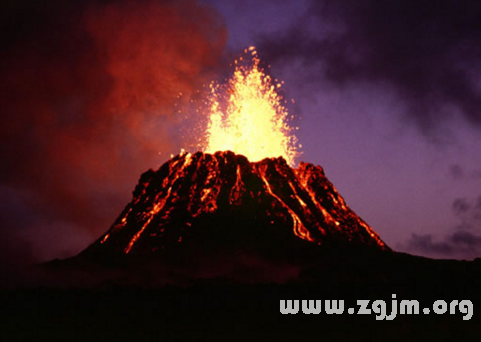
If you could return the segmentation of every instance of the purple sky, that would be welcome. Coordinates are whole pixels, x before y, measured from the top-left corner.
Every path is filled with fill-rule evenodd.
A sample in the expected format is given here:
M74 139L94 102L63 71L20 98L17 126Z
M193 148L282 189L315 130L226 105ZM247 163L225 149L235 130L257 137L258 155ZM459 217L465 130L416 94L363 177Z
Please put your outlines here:
M479 60L470 65L474 56L465 56L473 44L479 43L481 38L480 25L468 21L465 8L448 1L447 8L437 9L432 1L423 1L417 6L380 5L381 1L358 1L358 9L346 0L325 8L310 1L265 1L261 7L256 1L229 2L216 0L205 0L225 15L229 36L228 47L234 51L249 45L256 45L260 56L272 57L271 70L274 75L284 80L287 96L294 98L298 106L291 110L301 117L299 137L304 153L301 159L324 167L328 176L355 211L375 228L385 241L395 249L435 257L471 258L481 255L481 162L480 107L474 108L474 113L462 113L463 98L443 98L444 92L436 90L446 86L424 78L432 75L419 74L419 83L426 83L424 92L435 94L418 102L405 95L400 80L392 70L373 70L374 76L369 75L372 61L361 61L371 56L363 50L379 49L373 53L384 53L382 47L394 50L386 53L387 58L398 49L393 42L370 42L370 36L363 36L362 30L384 30L386 40L397 39L406 45L400 48L410 50L403 58L420 62L419 68L438 63L440 68L446 67L441 60L429 60L430 52L421 47L418 58L415 46L427 40L440 40L438 48L461 65L465 63L473 67L466 70L478 104L481 97L481 71ZM355 67L366 70L353 71L352 79L348 69L340 85L328 75L331 62L322 50L336 45L336 39L346 39L353 49L344 51L348 58L361 60ZM427 33L408 32L410 20L420 29L425 29L423 25L447 25ZM405 61L385 60L379 68L406 68ZM348 26L356 24L369 24L369 16L382 17L369 28ZM406 16L404 24L390 24L391 17ZM356 12L367 17L354 23L350 21ZM461 31L453 38L436 36L451 33L457 28ZM347 37L337 38L337 31L347 31ZM475 17L479 18L481 6L470 6L477 10ZM398 9L399 13L388 13L392 9ZM456 10L447 12L452 5ZM373 41L380 38L374 33ZM332 41L323 46L322 41ZM460 211L459 203L465 204ZM418 113L420 109L429 114ZM418 34L420 42L415 41Z
M361 0L311 1L237 1L201 0L188 2L160 0L49 0L37 5L27 1L5 1L0 11L1 35L4 47L0 53L1 93L0 156L6 165L0 175L0 260L39 261L76 254L107 230L128 201L140 174L149 168L157 168L184 145L177 129L180 119L174 107L190 100L202 85L226 75L229 63L246 47L256 45L260 58L271 66L272 75L285 81L286 96L297 101L290 109L296 118L304 154L301 160L321 165L346 201L395 250L441 258L473 258L481 254L481 5L477 2L423 0L418 2ZM180 91L185 95L180 101L177 96Z

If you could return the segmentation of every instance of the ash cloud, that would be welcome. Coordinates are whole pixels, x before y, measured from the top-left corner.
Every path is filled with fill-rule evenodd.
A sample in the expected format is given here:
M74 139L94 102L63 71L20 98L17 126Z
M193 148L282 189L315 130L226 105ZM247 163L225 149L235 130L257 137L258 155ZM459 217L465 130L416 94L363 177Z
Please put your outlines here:
M0 119L0 158L4 161L0 177L0 187L9 191L2 192L0 239L9 242L10 249L23 250L21 259L38 261L74 253L84 247L108 227L125 204L140 174L166 160L159 153L169 154L180 149L172 128L177 119L173 109L181 92L185 101L209 79L223 53L226 36L224 25L216 12L194 1L144 0L85 0L51 0L41 2L19 1L4 1L0 6L0 33L2 44L0 52L0 105L2 112ZM2 259L14 258L16 253L2 253Z
M303 19L277 37L260 37L259 50L273 63L295 64L299 60L313 82L329 82L337 87L352 86L362 87L366 83L377 88L380 92L391 91L398 96L406 110L405 121L415 124L426 136L435 133L448 118L460 116L469 124L481 128L481 85L479 81L481 74L481 2L472 0L460 2L453 0L388 1L370 0L332 0L316 1L312 0Z

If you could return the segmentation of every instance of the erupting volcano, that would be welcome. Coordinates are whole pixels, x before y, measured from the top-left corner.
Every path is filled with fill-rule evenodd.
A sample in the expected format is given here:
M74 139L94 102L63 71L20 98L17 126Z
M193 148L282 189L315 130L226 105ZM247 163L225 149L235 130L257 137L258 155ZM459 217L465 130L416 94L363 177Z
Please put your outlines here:
M271 77L265 74L259 66L260 61L255 50L253 46L244 52L244 56L235 61L236 68L233 76L226 85L222 86L214 83L210 85L211 92L208 127L206 131L206 143L203 149L210 154L219 151L232 151L245 156L252 162L259 161L267 157L284 157L288 164L293 166L296 157L300 154L297 149L297 139L293 133L293 128L288 124L289 116L287 109L283 104L283 99L278 93L281 83L273 84Z
M295 159L299 154L297 140L289 123L289 114L278 91L280 83L274 84L260 67L255 49L250 47L236 63L235 75L223 86L211 84L211 98L203 152L181 154L171 159L156 171L150 170L143 174L133 193L133 198L109 230L82 253L87 255L116 254L136 255L159 254L187 246L194 248L239 250L288 249L295 245L363 246L381 250L390 250L369 225L353 212L326 177L321 167L302 162L294 169Z

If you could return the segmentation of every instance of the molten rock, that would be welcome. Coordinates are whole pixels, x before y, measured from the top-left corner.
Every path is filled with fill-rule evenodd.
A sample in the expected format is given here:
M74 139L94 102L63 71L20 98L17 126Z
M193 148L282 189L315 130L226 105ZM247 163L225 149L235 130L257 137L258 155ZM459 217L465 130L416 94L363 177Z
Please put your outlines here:
M199 153L179 155L168 161L157 171L150 170L143 174L133 193L133 198L109 230L81 254L86 255L114 255L118 254L139 255L160 254L192 247L213 254L223 251L233 253L237 250L270 253L287 249L324 246L368 247L379 250L390 250L374 231L350 209L326 177L321 167L302 162L296 170L288 166L283 158L267 159L252 164L243 156L228 152L219 152L213 154Z

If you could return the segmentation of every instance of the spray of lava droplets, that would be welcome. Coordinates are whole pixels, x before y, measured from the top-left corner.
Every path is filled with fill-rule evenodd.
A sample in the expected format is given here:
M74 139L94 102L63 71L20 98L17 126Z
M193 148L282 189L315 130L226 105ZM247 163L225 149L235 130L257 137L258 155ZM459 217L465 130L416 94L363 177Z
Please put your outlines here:
M278 94L278 90L281 86L280 82L273 83L271 78L259 66L259 59L254 47L244 50L244 56L235 61L235 73L226 85L220 85L213 82L210 86L211 94L209 105L209 120L206 133L206 142L205 152L210 153L229 150L245 156L252 162L259 161L267 157L283 157L289 165L294 166L296 157L300 155L297 144L297 139L288 123L289 115L287 108L283 105L284 99Z

